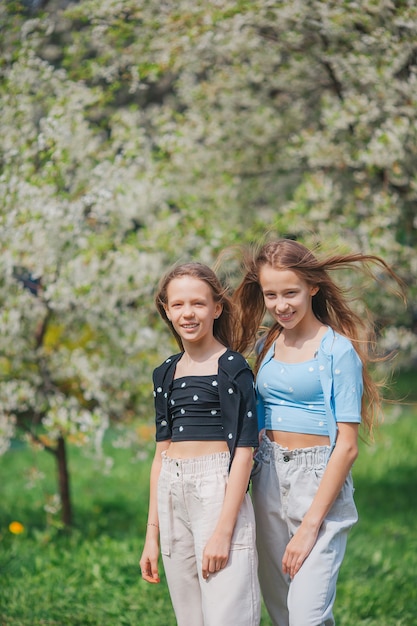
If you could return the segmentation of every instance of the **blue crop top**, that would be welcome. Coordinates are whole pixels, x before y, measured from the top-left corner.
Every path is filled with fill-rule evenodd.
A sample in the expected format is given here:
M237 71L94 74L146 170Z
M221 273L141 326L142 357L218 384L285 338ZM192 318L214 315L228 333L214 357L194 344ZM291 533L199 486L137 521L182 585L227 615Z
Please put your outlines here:
M224 441L225 439L221 416L220 404L217 375L210 375L206 376L186 376L173 380L169 397L169 410L172 422L172 441Z
M327 436L329 435L323 391L319 374L319 365L317 359L296 363L289 363L278 361L272 357L260 370L257 381L257 389L263 403L265 412L265 429Z

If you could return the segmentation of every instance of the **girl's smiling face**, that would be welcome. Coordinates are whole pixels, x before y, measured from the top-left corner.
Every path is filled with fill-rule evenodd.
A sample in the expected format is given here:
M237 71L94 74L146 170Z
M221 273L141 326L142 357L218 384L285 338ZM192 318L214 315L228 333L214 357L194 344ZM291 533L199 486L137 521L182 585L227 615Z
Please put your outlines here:
M214 320L222 313L222 305L214 301L212 290L206 282L200 279L187 275L172 279L167 288L167 303L165 307L165 313L183 342L198 342L213 337L213 328Z
M304 280L295 272L291 270L278 270L269 265L263 265L259 272L259 280L263 295L266 308L275 321L276 321L285 329L292 330L302 323L308 322L315 317L312 308L312 298L318 291L318 286L312 286Z

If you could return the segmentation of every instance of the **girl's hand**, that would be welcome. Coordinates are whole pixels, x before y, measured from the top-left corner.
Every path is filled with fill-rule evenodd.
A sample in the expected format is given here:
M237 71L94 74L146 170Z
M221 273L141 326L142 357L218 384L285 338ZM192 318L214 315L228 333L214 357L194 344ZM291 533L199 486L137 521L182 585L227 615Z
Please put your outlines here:
M158 569L159 547L158 540L149 539L147 540L139 563L141 568L142 578L148 582L153 583L159 583L160 579Z
M225 567L228 561L231 541L230 537L218 533L214 533L209 540L203 552L202 569L202 573L203 579L207 580L210 574L214 574L215 572L219 571Z
M282 561L282 569L285 574L289 574L290 578L293 579L310 553L315 544L318 535L318 531L313 531L312 529L308 529L301 524L295 535L292 538L287 545Z

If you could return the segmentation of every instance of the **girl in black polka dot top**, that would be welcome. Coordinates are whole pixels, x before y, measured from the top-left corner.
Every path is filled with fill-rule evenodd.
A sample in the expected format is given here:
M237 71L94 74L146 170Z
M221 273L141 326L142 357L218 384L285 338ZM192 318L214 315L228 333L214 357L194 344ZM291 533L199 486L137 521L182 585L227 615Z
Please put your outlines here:
M260 621L260 595L257 574L254 514L247 489L253 462L253 450L258 444L256 404L252 371L241 354L232 350L233 308L224 288L210 268L197 262L177 266L162 279L156 298L157 309L179 343L181 352L169 358L155 370L153 376L156 419L156 449L151 471L149 512L145 544L140 563L143 578L149 582L159 582L158 561L160 548L168 585L178 625L257 626Z

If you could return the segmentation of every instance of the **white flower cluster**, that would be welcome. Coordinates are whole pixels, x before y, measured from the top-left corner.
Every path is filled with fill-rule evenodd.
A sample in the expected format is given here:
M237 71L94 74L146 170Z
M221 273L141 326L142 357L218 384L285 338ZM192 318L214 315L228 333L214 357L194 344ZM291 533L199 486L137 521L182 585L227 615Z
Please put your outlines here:
M10 446L10 442L15 434L15 416L12 414L8 414L1 410L0 411L0 454L2 454L8 450Z
M49 406L42 421L43 426L48 430L48 436L52 439L57 439L63 436L67 437L71 435L75 436L81 434L84 436L79 440L81 444L88 442L90 437L101 433L108 425L108 417L102 410L98 409L90 411L84 410L73 397L67 397L63 395L55 395L49 398Z
M390 327L385 329L380 340L380 347L388 354L395 354L395 365L398 367L411 367L415 368L417 364L416 358L417 350L417 338L415 334L408 329L403 327Z

